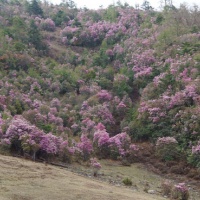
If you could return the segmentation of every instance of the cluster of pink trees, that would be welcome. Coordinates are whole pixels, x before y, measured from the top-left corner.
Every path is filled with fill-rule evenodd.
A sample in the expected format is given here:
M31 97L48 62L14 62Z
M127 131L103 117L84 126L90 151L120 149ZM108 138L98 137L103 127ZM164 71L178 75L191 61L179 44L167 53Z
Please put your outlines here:
M79 142L73 141L70 145L68 139L64 139L64 137L60 136L53 135L52 133L45 133L36 127L37 126L32 125L20 115L16 115L12 120L9 125L8 129L6 130L5 134L1 134L1 145L8 146L16 151L31 154L35 160L37 152L42 152L48 155L54 156L56 155L67 156L71 156L75 154L81 156L83 160L87 160L94 154L98 152L103 156L109 156L116 159L118 155L119 156L124 157L128 156L128 154L133 153L139 149L135 148L132 148L131 143L130 137L124 132L111 137L109 135L106 131L104 125L100 123L95 127L96 131L94 133L93 139L89 139L88 134L84 133L82 135ZM108 151L104 151L106 148Z
M109 156L114 159L118 159L116 158L121 157L123 158L128 156L137 152L138 150L137 146L133 144L131 144L131 140L128 134L125 132L120 133L114 136L110 137L108 132L106 130L104 125L100 123L96 126L95 127L96 131L94 132L94 136L93 140L98 152L102 155L100 156Z
M199 163L199 133L200 123L199 48L199 34L194 25L180 26L196 17L180 20L183 16L175 17L179 12L175 13L171 9L166 17L166 12L147 12L127 6L112 6L107 9L100 9L96 11L73 9L65 9L63 5L53 7L43 4L44 16L28 15L24 4L12 6L7 2L0 16L3 33L0 37L0 109L1 113L0 124L0 134L2 139L2 144L16 145L23 150L35 154L39 151L54 155L61 154L79 154L86 160L93 154L114 158L127 156L139 148L131 143L131 139L152 139L158 151L160 146L173 146L175 152L179 144L179 149L185 149L194 157L192 162ZM38 34L33 34L33 39L38 39L49 44L49 51L37 50L30 44L30 20L34 20ZM164 159L171 159L168 155L164 154ZM189 11L187 16L193 16Z
M153 84L149 84L143 91L142 96L142 100L138 109L139 113L139 117L145 119L149 120L156 125L162 122L171 118L171 126L170 123L167 125L170 126L175 136L180 131L183 135L188 135L189 137L194 139L195 132L198 132L198 127L197 113L199 109L199 90L197 74L198 74L193 62L192 63L190 59L186 61L187 57L183 57L178 59L180 61L172 60L166 62L169 63L170 61L170 70L159 75L154 77ZM155 92L153 96L152 94L153 90ZM187 68L186 65L190 65Z
M69 44L78 45L92 46L96 46L100 45L103 40L107 40L109 43L113 44L121 40L125 35L129 34L133 34L133 32L137 32L138 24L139 23L138 18L138 14L137 10L128 7L126 11L120 8L116 8L116 12L119 16L112 20L116 21L115 22L107 20L103 20L95 21L89 17L90 11L82 12L78 13L78 19L82 25L84 25L82 28L78 27L74 27L74 23L71 23L71 21L69 21L67 26L61 31L61 35L64 37L70 38L70 39L74 38L72 41L68 40ZM96 14L100 16L104 14L100 11ZM75 37L76 38L78 42L74 42ZM66 38L63 38L62 41L66 41Z
M48 154L53 155L59 154L63 149L65 145L67 149L68 147L68 141L64 140L60 137L56 136L51 133L46 134L33 125L32 125L20 115L16 115L12 120L6 132L2 137L2 139L1 143L5 145L5 144L9 145L17 151L23 150L23 151L28 153L33 154L33 158L35 159L36 154L39 150L43 150L43 151Z

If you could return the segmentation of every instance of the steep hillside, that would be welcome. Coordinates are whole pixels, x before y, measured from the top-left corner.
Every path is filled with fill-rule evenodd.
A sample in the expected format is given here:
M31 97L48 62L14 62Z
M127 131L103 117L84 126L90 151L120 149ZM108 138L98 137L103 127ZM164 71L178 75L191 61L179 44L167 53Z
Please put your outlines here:
M85 162L95 157L119 160L127 165L138 160L156 165L161 170L162 166L168 166L171 173L185 174L199 181L200 177L198 170L200 166L200 26L200 9L196 6L189 8L183 5L178 8L167 4L160 12L154 11L151 7L135 8L119 2L104 9L95 10L79 9L74 6L73 1L65 1L57 6L35 0L30 1L4 0L0 2L0 126L1 152L8 152L29 157L33 159L56 160L69 163L75 161ZM146 153L141 142L148 142ZM93 167L101 167L96 162Z

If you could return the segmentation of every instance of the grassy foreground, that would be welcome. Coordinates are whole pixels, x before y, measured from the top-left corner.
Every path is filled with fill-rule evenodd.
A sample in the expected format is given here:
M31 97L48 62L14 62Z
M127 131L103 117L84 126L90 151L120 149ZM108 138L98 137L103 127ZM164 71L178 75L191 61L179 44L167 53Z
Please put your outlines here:
M92 180L88 178L78 175L64 169L40 163L36 163L22 159L5 156L0 155L0 199L3 200L53 200L57 199L62 200L98 200L102 199L107 200L151 200L155 199L160 200L164 199L162 197L137 191L123 187L113 186L107 183L96 180Z

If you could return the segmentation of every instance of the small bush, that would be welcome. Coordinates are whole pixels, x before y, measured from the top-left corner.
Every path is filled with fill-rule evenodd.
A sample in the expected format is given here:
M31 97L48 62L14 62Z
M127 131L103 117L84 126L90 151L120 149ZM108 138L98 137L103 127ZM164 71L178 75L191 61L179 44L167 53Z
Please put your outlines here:
M198 169L192 169L188 172L187 177L190 178L194 178L198 176L199 175L200 177L200 172L198 172Z
M131 163L126 159L122 159L122 165L125 166L131 166Z
M48 18L44 20L43 20L41 24L42 29L48 31L55 31L56 27L54 21L52 19Z
M200 168L200 141L198 141L198 143L196 146L192 146L192 151L190 155L188 157L188 159L187 157L189 163L198 168Z
M165 181L161 183L162 194L168 196L171 194L172 187L172 183L168 180L165 180Z
M170 196L171 200L188 200L189 198L189 191L186 185L184 184L186 183L180 183L173 185L172 185L171 181L167 180L163 181L165 182L162 182L161 186L162 192L163 195Z
M122 182L125 184L123 185L130 186L132 185L132 180L128 178L125 178Z
M93 175L96 177L98 175L98 171L101 169L101 165L97 160L96 158L91 158L90 161L91 162L90 165L92 166L93 170Z
M176 174L182 174L183 175L185 173L184 168L182 165L175 165L177 166L173 166L170 168L170 172Z
M161 137L160 139L159 137L156 143L156 155L163 161L172 161L178 159L179 159L178 143L175 138L171 137Z
M185 183L177 183L179 184L175 185L174 186L172 189L171 195L171 199L186 200L190 199L189 198L189 192L187 186L186 187Z

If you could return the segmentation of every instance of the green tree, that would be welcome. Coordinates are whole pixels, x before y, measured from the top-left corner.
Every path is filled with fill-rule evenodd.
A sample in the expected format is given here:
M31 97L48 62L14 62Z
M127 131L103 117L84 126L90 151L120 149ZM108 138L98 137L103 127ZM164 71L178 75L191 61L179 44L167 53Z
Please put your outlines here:
M34 20L31 20L29 29L28 33L29 39L28 38L29 42L30 43L36 48L34 49L41 50L47 50L47 48L46 44L43 43L42 38L42 37L39 30L38 31L38 27L35 24Z
M119 12L118 11L114 5L109 5L109 6L105 11L103 15L103 19L107 21L114 22L116 21L118 16L119 16Z
M29 14L38 15L43 16L43 11L41 7L39 6L39 2L36 0L32 0L30 4L28 4L28 10Z
M145 0L142 5L142 7L141 5L142 9L146 10L147 11L153 10L153 8L148 1Z
M68 0L67 3L68 3L68 7L72 9L77 7L76 6L76 5L74 1L72 0Z
M28 42L27 41L27 26L23 19L17 16L14 16L12 19L12 25L10 29L11 29L13 38L17 40L22 41L24 43Z
M63 0L61 4L62 6L66 6L71 9L75 9L76 7L76 5L74 1L72 0Z
M60 26L61 24L69 21L70 19L70 17L66 15L66 13L64 11L60 10L53 16L53 21L55 22L56 26Z

